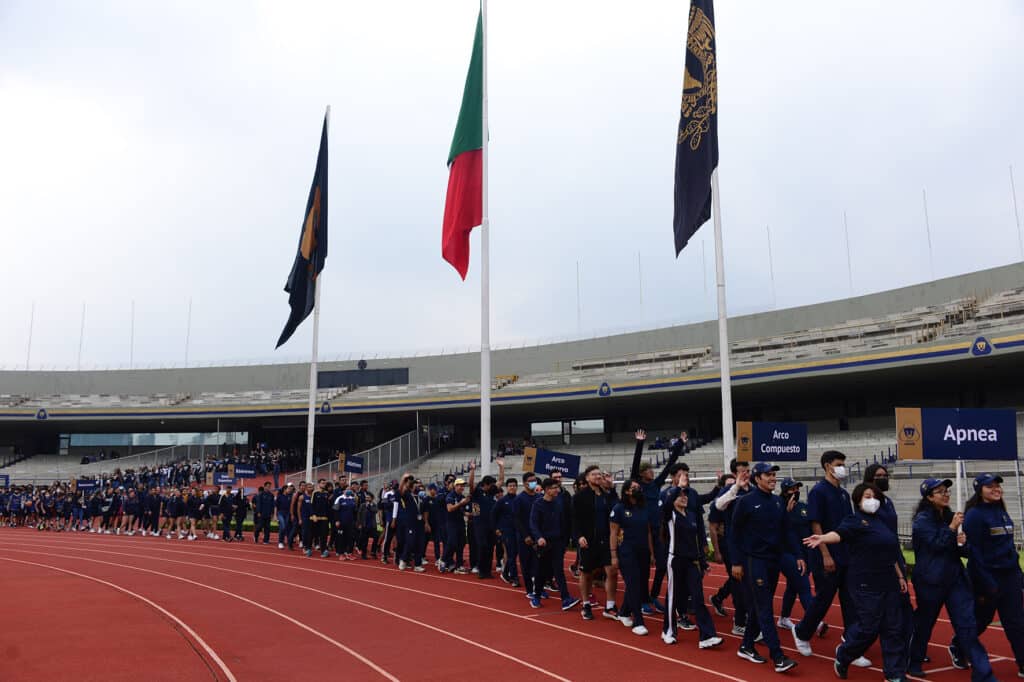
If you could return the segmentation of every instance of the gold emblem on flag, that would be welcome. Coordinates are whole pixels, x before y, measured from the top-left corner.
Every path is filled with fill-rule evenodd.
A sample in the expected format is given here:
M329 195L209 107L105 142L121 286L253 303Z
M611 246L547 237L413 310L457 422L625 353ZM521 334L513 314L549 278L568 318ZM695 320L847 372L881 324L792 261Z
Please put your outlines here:
M679 130L677 144L688 142L691 149L695 151L700 147L704 134L709 131L712 117L717 111L717 70L714 46L715 36L713 23L699 7L691 7L687 39L687 57L684 73L683 93L681 107L682 117L687 120L686 126Z

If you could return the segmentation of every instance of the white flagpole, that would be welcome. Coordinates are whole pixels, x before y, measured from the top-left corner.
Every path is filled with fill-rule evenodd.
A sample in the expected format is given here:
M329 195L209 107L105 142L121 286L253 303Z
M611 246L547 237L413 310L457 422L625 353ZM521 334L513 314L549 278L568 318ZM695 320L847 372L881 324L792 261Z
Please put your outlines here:
M77 364L77 370L81 371L81 362L84 339L85 320L86 310L86 303L83 303L82 309L80 331L80 340L78 349Z
M1017 229L1019 243L1022 261L1024 259L1024 237L1021 233L1021 226L1014 181L1013 170L1012 163L1009 167L1009 173L1013 205L1014 209L1015 225Z
M774 276L774 272L772 250L770 229L770 225L766 225L766 228L768 247L769 269L772 293L772 307L774 310L777 306L776 287Z
M851 298L853 297L854 293L852 277L852 261L850 251L849 231L848 230L847 214L844 209L843 214L844 231L846 247L846 251L848 266L848 273L849 293Z
M31 306L29 330L28 331L28 337L26 357L26 370L29 370L30 364L32 341L34 322L34 318L35 302L33 301Z
M490 327L489 286L489 228L488 205L488 97L487 74L487 0L481 0L482 54L482 214L481 237L481 367L480 401L481 413L481 476L489 475L491 466L491 366L489 334Z
M130 337L129 362L129 369L133 369L134 347L135 315L135 303L134 299L131 303L131 314Z
M184 365L187 369L188 365L190 338L192 304L192 300L191 296L188 300L186 337L185 342Z
M322 275L322 270L314 279L314 294L313 331L308 404L307 441L305 478L307 482L312 481L313 457L315 429L317 378L318 345L320 306L320 279ZM325 129L329 135L330 105L327 105L325 117Z
M719 345L721 372L721 386L724 471L729 471L729 462L735 455L731 393L731 371L730 367L725 282L724 254L721 221L721 214L718 181L718 169L716 168L711 175L715 247L716 278L718 311Z
M931 279L935 280L935 276L930 227L926 190L922 188L922 194L926 232L929 256Z

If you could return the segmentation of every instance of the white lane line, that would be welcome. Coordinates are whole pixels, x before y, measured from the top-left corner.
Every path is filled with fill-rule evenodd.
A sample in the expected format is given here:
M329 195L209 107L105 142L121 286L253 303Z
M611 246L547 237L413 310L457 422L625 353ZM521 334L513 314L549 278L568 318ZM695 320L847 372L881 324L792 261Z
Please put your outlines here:
M207 654L218 666L230 682L237 682L235 677L231 671L209 644L190 627L179 618L151 600L137 593L111 582L96 577L44 563L27 561L0 556L0 560L45 568L92 581L114 589L137 599L148 605L173 621L187 633Z

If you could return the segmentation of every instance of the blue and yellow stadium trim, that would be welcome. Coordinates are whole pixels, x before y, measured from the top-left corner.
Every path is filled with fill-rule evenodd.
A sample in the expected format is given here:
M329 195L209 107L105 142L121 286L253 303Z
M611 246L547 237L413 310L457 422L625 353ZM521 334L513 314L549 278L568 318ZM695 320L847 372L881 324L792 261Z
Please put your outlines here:
M806 361L733 370L733 381L739 383L758 380L799 376L805 374L877 367L895 363L926 362L976 355L987 355L994 350L1009 350L1024 346L1024 333L990 339L990 348L979 352L977 344L985 339L966 340L919 349L905 349L837 358L820 358ZM145 408L119 408L104 410L81 408L0 408L0 420L96 419L101 418L209 418L300 415L308 412L307 404L290 403L260 406ZM544 390L526 391L503 390L491 395L493 404L512 404L543 400L603 397L657 390L692 388L720 383L720 372L702 372L697 371L674 377L640 380L611 384L606 383ZM320 409L321 414L348 413L375 410L430 409L471 406L479 404L479 394L465 394L442 398L390 399L338 402Z

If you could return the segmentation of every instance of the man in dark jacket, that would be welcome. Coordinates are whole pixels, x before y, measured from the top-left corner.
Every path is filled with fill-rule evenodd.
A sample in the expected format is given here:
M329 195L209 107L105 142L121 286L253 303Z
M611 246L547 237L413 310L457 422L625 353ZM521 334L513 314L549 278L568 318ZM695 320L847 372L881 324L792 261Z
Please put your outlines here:
M235 524L234 541L244 542L243 530L244 522L248 514L250 507L249 499L244 496L243 490L237 488L233 493L234 519Z
M610 532L609 517L614 501L603 485L604 479L599 466L591 465L584 470L586 485L573 497L572 514L572 536L578 545L580 556L580 570L579 581L580 593L583 600L582 614L583 620L593 620L589 599L594 573L604 568L605 576L606 607L602 613L606 618L617 619L618 613L615 607L615 596L617 581L617 569L612 565L610 549Z
M631 478L639 481L645 500L645 506L653 540L653 548L656 567L648 598L644 600L644 615L651 615L654 610L664 612L664 606L657 598L665 575L667 563L667 550L661 539L659 502L661 489L678 457L683 453L687 443L687 435L685 431L680 434L680 438L673 441L669 449L669 458L664 468L656 476L650 462L642 462L643 446L646 436L646 430L640 429L635 432L636 444L631 469Z
M271 521L275 512L275 497L270 488L271 483L267 482L259 489L253 500L254 522L254 542L258 542L261 530L263 534L263 544L269 544L270 531Z

